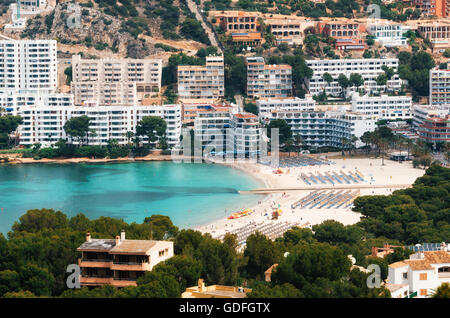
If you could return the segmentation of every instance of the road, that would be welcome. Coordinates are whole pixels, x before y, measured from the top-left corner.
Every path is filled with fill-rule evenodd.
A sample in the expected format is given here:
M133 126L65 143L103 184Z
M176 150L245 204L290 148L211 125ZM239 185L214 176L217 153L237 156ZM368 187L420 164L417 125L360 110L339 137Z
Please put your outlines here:
M193 12L197 20L201 23L202 27L205 31L211 43L211 45L217 47L218 51L218 53L222 53L222 51L219 45L214 33L211 29L205 22L201 13L196 3L192 0L186 0L187 2L188 8L189 8L191 12Z

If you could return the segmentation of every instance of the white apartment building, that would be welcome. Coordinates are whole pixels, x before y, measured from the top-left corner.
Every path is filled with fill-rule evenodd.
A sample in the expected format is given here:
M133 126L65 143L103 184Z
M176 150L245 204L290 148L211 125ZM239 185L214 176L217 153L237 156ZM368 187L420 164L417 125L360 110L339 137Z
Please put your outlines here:
M312 95L318 95L322 93L324 89L328 95L334 96L338 96L342 95L342 89L338 82L338 77L342 74L349 78L352 73L357 73L361 75L364 81L362 88L367 92L390 91L400 91L402 86L402 81L396 73L385 85L381 86L376 84L376 78L381 74L385 74L381 67L384 65L397 71L398 65L398 59L388 59L380 58L378 59L343 59L335 60L331 59L323 60L307 60L306 63L313 71L313 75L311 79L307 80L306 87ZM324 73L329 73L334 80L328 84L323 78ZM355 91L356 87L348 88L348 91Z
M79 141L73 141L66 135L63 127L66 121L71 118L86 115L91 119L90 124L90 128L94 131L96 135L90 135L88 139L89 145L107 145L108 141L115 138L119 144L127 144L128 142L126 135L128 131L136 132L136 126L140 120L147 116L157 116L163 118L167 124L166 136L169 145L174 146L179 142L181 133L181 105L143 106L132 106L128 107L118 106L98 106L94 104L91 106L75 106L67 107L55 106L35 107L29 106L23 107L16 113L23 118L23 124L19 126L20 144L25 145L31 145L36 143L40 143L44 145L50 145L55 143L59 140L68 138L70 142L75 144ZM147 137L143 137L142 140L144 143Z
M118 105L127 106L139 105L144 97L156 95L160 92L161 88L162 64L162 60L158 59L82 59L80 55L72 55L72 79L71 88L75 98L75 105L81 105L87 101L96 101L99 105L118 106Z
M391 291L392 298L402 298L411 297L425 298L432 294L433 290L440 286L444 282L450 282L450 252L447 250L431 251L420 252L410 255L410 259L397 262L389 265L388 270L388 282L387 286Z
M47 5L47 1L45 0L20 0L20 10L22 14L37 13L38 13L45 9Z
M57 87L57 45L55 40L0 40L0 91L15 91L21 93L25 92L34 93L50 93L55 91Z
M259 118L268 124L271 120L280 119L285 120L290 127L294 135L300 135L303 139L306 145L317 148L326 147L331 147L342 148L342 138L352 139L352 136L361 137L367 131L374 131L376 127L376 120L371 116L357 113L342 111L297 111L273 110L269 116L265 115ZM360 147L364 144L357 140L356 147Z
M375 117L379 119L397 120L398 119L410 119L413 117L412 106L412 98L409 96L387 96L389 95L374 96L370 97L366 95L361 97L358 93L353 93L352 98L352 111L357 112Z
M419 126L423 125L425 120L429 118L443 118L450 114L450 109L447 109L436 106L426 105L414 105L413 108L413 124L415 129L418 129Z
M10 91L6 91L8 92L0 93L0 108L3 108L6 112L17 113L23 107L45 107L52 106L67 107L74 106L73 94L57 93L51 93L47 94L39 93L21 93Z
M316 101L312 97L307 95L303 100L297 97L292 98L278 99L261 99L256 101L256 105L258 108L259 117L263 118L266 116L270 116L270 114L273 110L292 111L315 111Z
M429 98L430 105L435 106L443 107L449 109L450 109L450 66L446 69L442 70L438 68L431 69L429 79L429 90L430 94Z
M222 154L243 156L256 156L259 151L258 145L261 133L261 129L257 116L249 113L241 113L233 114L229 111L222 109L199 113L195 119L194 130L195 137L201 142L204 151L218 155Z
M401 24L386 20L377 20L377 24L369 24L367 27L367 33L375 37L375 41L386 47L408 47L407 37L404 35L411 27Z
M207 56L205 66L197 65L179 65L177 69L178 89L178 97L184 102L203 100L214 101L223 98L225 93L224 78L224 61L223 56Z

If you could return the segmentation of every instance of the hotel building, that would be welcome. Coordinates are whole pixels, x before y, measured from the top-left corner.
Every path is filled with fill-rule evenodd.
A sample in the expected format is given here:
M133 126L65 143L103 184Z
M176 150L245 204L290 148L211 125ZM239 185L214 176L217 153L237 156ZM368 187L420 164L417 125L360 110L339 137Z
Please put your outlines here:
M199 113L195 119L194 130L195 137L200 140L203 148L207 153L214 153L218 155L226 154L231 155L248 156L250 157L258 155L259 149L258 145L261 132L261 127L256 115L249 113L239 113L233 114L229 109L221 108L216 108L208 112ZM233 153L230 154L231 149Z
M260 46L263 40L260 31L259 33L260 26L258 21L259 13L257 12L233 11L224 11L220 12L212 12L217 21L216 24L220 25L227 35L230 35L233 44L248 45L246 46L256 47Z
M377 20L377 23L373 24L369 24L367 28L367 33L373 36L375 41L380 43L383 47L407 47L408 45L407 39L404 35L411 28L408 26L406 26L399 23L395 23L387 20Z
M271 120L282 119L290 126L294 136L299 134L303 139L306 145L314 148L331 147L341 148L343 137L351 141L352 136L361 137L365 131L375 131L376 124L376 120L371 116L356 113L340 111L297 111L273 110L269 116L260 117L262 121L268 124ZM357 148L363 144L359 141L356 144Z
M420 252L410 255L409 259L393 263L388 266L388 284L386 285L391 291L392 298L414 298L412 297L424 298L429 297L432 292L443 283L450 283L450 253L447 249L440 251L428 251Z
M437 106L445 108L450 110L450 68L444 69L442 70L438 68L430 69L429 84L429 101L432 106Z
M174 254L173 242L167 241L143 240L132 240L126 239L124 230L114 239L93 239L88 232L86 236L86 241L76 250L82 254L78 264L81 270L80 280L81 286L100 286L108 284L116 287L137 286L136 280L143 275L147 271L151 271L155 265L172 257Z
M161 88L162 63L161 59L82 59L80 55L72 55L72 78L71 88L75 98L75 105L81 105L85 102L97 101L99 105L109 105L113 106L117 105L128 106L139 105L144 97L152 95L157 95Z
M261 99L256 101L256 105L258 108L258 113L260 118L264 118L270 115L273 110L292 111L315 111L316 101L310 96L306 96L305 100L297 97L292 98L280 99Z
M247 69L247 96L254 98L280 98L292 96L292 67L289 65L266 65L263 57L246 57Z
M437 21L433 22L427 22L423 24L418 23L417 29L419 33L423 38L427 38L431 43L433 50L437 49L438 50L442 50L450 47L450 23L447 21Z
M334 96L338 96L342 94L342 89L338 82L338 77L342 74L349 78L352 73L358 73L363 77L364 83L361 87L367 92L390 91L399 91L402 85L402 81L396 73L385 85L381 86L376 84L376 79L379 75L384 74L382 67L383 65L393 69L396 71L398 67L398 59L340 59L338 60L328 59L326 60L307 60L306 63L313 71L313 75L311 79L307 80L306 87L312 95L318 95L322 93L324 89L328 95ZM323 78L324 73L329 73L334 79L331 83L327 83ZM355 91L356 87L350 87L347 92Z
M322 21L317 24L317 28L318 32L332 38L336 39L335 48L342 50L363 50L367 48L367 44L361 34L365 32L365 27L364 25L354 21L346 19L337 19L327 20L323 19Z
M422 124L418 126L417 131L420 139L421 139L428 143L434 143L432 144L450 142L450 115L448 114L441 117L429 117L423 120Z
M310 28L315 28L316 22L310 19L303 17L295 17L289 16L289 17L278 15L274 15L271 17L266 17L264 23L268 26L270 26L271 33L275 36L275 38L279 44L283 42L287 43L290 45L296 44L295 45L303 44L303 40L305 36L305 31Z
M371 97L367 96L361 96L357 93L353 93L352 98L352 111L367 115L381 119L395 120L402 119L410 119L413 117L412 106L412 98L409 96L392 96L384 95Z
M442 107L426 105L414 105L413 108L413 124L415 128L416 129L423 124L426 119L429 118L442 118L446 117L449 113L449 109L442 108Z
M57 46L55 40L0 40L0 91L14 91L20 93L39 93L51 93L55 91L57 87Z
M23 118L23 124L19 126L20 144L25 145L32 145L36 143L40 143L44 145L50 145L54 144L61 139L68 139L69 143L78 144L79 140L72 140L65 132L63 127L68 119L85 115L90 118L90 128L96 133L88 135L88 141L89 145L107 145L109 140L115 139L122 145L129 143L126 134L129 130L136 134L136 126L140 120L147 116L157 116L163 118L167 124L166 136L169 145L174 146L179 142L181 133L181 105L145 106L131 106L127 107L119 106L97 106L95 105L63 107L59 106L23 107L16 113ZM141 141L146 142L147 137L143 137Z
M215 101L224 97L224 63L223 56L207 56L205 66L197 65L179 65L177 70L178 86L178 97L184 102L195 102L195 100Z
M73 94L57 93L51 93L47 94L37 93L21 93L10 91L4 93L0 93L0 107L4 108L7 112L16 113L23 107L47 107L52 106L67 107L74 106Z

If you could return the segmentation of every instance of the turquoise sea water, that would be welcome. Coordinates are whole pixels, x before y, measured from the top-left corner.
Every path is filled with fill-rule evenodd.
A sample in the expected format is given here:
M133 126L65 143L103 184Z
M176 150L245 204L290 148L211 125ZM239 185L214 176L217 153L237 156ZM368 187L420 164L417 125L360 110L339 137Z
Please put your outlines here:
M254 195L241 195L236 191L261 187L262 183L239 170L215 164L177 164L170 162L136 162L130 163L96 164L46 164L0 165L0 232L7 233L14 222L29 209L42 208L53 208L71 216L81 212L92 219L102 216L121 218L128 222L141 223L146 217L156 213L170 216L174 224L180 227L192 227L223 218L239 209L255 204L262 197Z

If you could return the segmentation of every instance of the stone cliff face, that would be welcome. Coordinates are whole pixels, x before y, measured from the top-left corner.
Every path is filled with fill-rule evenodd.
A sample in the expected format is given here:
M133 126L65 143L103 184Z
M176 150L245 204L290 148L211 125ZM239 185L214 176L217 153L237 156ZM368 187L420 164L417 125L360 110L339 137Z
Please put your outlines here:
M105 50L109 50L120 55L127 56L134 58L142 58L149 54L149 48L144 41L140 40L133 36L123 28L123 20L117 17L108 15L94 8L86 8L82 7L77 3L63 3L57 5L52 12L44 16L38 15L28 21L28 25L26 29L20 33L20 37L25 38L50 38L57 39L59 43L70 45L80 45L97 49L100 53Z

